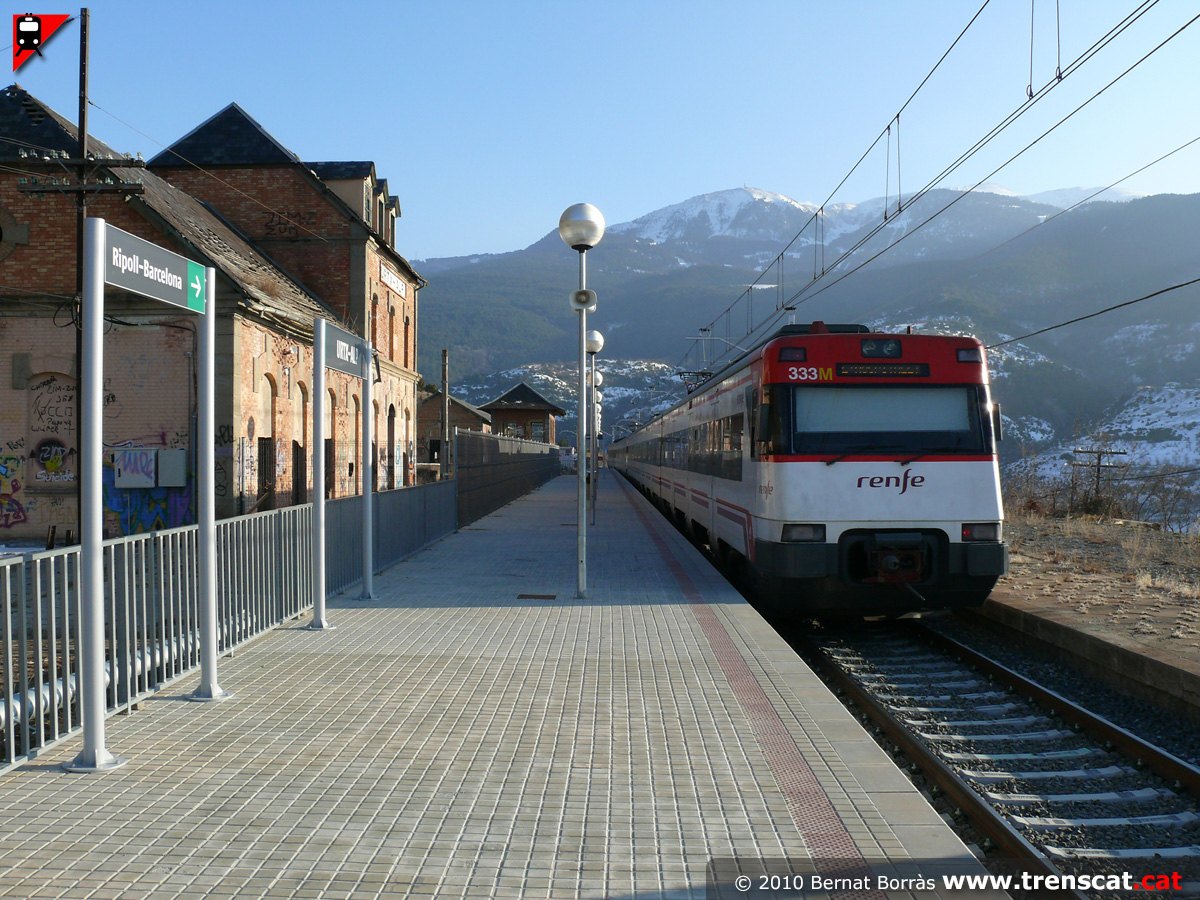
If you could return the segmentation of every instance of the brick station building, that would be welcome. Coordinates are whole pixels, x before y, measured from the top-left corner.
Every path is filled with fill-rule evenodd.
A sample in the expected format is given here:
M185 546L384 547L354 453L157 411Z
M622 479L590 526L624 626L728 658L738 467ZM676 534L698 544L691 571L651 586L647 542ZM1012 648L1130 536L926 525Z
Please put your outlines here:
M375 487L383 490L410 482L415 455L417 295L424 282L394 246L398 202L370 163L304 163L274 139L233 103L144 166L93 139L87 181L105 189L88 196L87 214L217 270L217 510L220 517L311 500L313 321L321 316L371 341L379 354L373 408ZM43 538L53 525L61 537L77 523L78 423L76 419L77 193L58 189L76 184L78 141L75 126L14 84L0 96L0 263L0 540ZM195 522L196 316L109 287L106 291L104 446L105 534L112 537ZM331 497L361 492L361 382L329 370L325 462Z
M526 383L522 381L497 398L478 407L492 416L492 432L552 444L556 443L556 418L565 415L565 410L552 403Z
M444 394L438 390L428 390L420 394L418 405L418 466L425 466L427 475L431 475L435 463L440 465L442 458L441 438ZM449 419L447 433L452 436L455 430L490 433L492 429L492 416L478 407L451 395L449 399Z

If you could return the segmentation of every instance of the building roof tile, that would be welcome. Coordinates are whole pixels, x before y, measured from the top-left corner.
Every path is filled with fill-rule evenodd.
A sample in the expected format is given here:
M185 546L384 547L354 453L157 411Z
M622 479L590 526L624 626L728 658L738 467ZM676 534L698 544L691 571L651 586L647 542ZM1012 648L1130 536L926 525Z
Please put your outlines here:
M207 168L227 166L302 164L296 155L284 147L235 102L230 104L206 120L166 149L149 160L150 167L167 166L194 165Z
M552 403L523 381L496 399L482 405L481 409L490 411L507 410L546 410L557 416L565 416L565 410Z
M141 184L142 192L130 196L130 205L161 230L183 255L210 264L238 286L241 308L303 336L312 335L314 317L337 318L323 302L290 279L287 274L205 204L144 168L121 165L132 161L97 140L89 139L90 154L120 182ZM0 93L0 130L14 143L0 142L0 159L19 159L18 148L27 147L76 155L78 151L77 127L14 84Z

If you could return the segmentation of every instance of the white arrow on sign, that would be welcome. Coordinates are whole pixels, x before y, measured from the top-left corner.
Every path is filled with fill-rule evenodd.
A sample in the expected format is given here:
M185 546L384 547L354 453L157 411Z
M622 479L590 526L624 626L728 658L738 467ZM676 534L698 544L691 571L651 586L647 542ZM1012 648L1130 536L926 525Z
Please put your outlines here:
M200 298L203 285L198 275L196 276L190 285L196 298Z

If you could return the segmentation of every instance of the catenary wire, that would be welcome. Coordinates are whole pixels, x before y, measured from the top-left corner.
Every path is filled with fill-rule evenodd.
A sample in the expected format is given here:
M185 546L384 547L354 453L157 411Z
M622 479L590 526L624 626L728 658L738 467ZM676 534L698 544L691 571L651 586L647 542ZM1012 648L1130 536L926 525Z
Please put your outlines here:
M1137 304L1193 285L1200 284L1200 277L1169 286L1139 297L1116 304L1105 308L1027 333L1023 335L988 345L986 349L991 350L1011 344L1112 312L1116 310Z
M1158 51L1200 18L1198 14L1072 111L999 166L923 221L914 226L895 241L802 299L801 295L817 282L811 282L792 295L787 304L755 331L771 326L781 318L784 313L792 310L798 305L814 298L844 280L898 245L952 207L977 188L1066 122ZM834 268L851 253L862 245L862 240L834 263Z
M1163 161L1195 144L1200 141L1199 135L1163 155L1103 187L1096 190L1068 207L1060 210L992 248L986 251L977 258L982 258L1001 249L1011 243L1048 224L1061 216L1074 210L1086 204L1095 198Z
M1141 4L1128 14L1101 37L1072 61L1065 72L1058 68L1055 78L1049 81L1031 97L1026 100L974 144L912 196L907 203L910 206L925 195L950 174L962 165L1014 122L1067 76L1081 67L1157 4L1160 0L1144 0ZM781 304L771 316L748 333L747 337L772 325L794 308L795 301L810 288L825 277L828 272L834 270L844 260L859 249L887 225L887 219L879 223L850 248L842 254L827 268L822 264L821 271L807 284L802 287L787 301ZM964 196L972 191L1022 153L1038 142L1034 141L1022 151L974 185L950 203L883 250L875 254L862 264L838 277L833 283L826 286L806 299L810 299L852 274L887 251L946 210ZM810 218L779 255L759 275L747 290L743 292L723 311L714 318L702 332L710 331L719 319L728 315L731 311L753 288L800 237L814 219ZM834 190L826 201L826 205L888 131L884 129L847 175ZM1195 19L1188 22L1170 37L1127 70L1126 74L1189 26ZM684 354L684 361L695 347L697 342L693 342L692 347ZM720 354L714 362L718 362L725 354ZM813 216L818 217L824 205ZM1097 96L1112 85L1111 84L1100 91Z
M962 165L1020 117L1068 74L1079 68L1157 4L1160 0L1144 0L1141 4L1128 14L1075 59L1064 73L1059 69L1054 80L1047 82L1033 97L1026 100L953 162L939 173L909 199L910 206ZM780 253L758 276L745 291L708 324L707 331L711 329L721 317L727 315L786 253L802 235L814 218L819 219L821 212L888 132L884 128L818 210L801 228ZM844 259L853 253L887 225L886 218L845 252L828 268L824 265L822 245L822 267L809 284L801 288L801 293L824 276ZM958 41L983 10L982 6L954 43ZM777 310L778 313L788 310L789 303L784 301ZM936 65L926 77L925 82L937 70ZM905 106L917 95L915 91ZM898 205L903 208L903 197ZM947 54L943 54L939 66Z
M910 229L886 247L801 301L805 302L826 290L901 243L949 209L1031 149L1124 78L1200 18L1198 14L1145 54L1081 104L1037 137L930 216ZM909 200L910 206L927 193L938 183L969 159L999 132L995 128L991 134L932 180ZM872 231L839 257L834 264L834 268L881 230L882 225L877 225ZM1016 113L1005 120L1005 127L1031 106L1027 101ZM810 283L799 289L789 300L796 301L814 284ZM1035 95L1034 102L1059 82L1053 80ZM1117 36L1110 32L1109 43ZM1074 62L1068 69L1077 68Z
M767 273L776 262L781 262L788 251L797 242L809 225L819 221L824 209L890 131L891 122L904 111L920 92L990 3L990 0L984 0L983 3L900 108L893 119L889 119L888 126L880 132L828 196L773 260L755 277L750 286L721 313L707 325L711 328L721 316L731 311L736 304L765 277ZM822 260L822 271L825 266Z
M253 203L308 234L324 242L329 240L314 232L272 207L221 178L214 173L193 162L172 149L172 155ZM166 145L89 99L89 105L155 144L165 149L169 149ZM119 167L119 163L112 164Z

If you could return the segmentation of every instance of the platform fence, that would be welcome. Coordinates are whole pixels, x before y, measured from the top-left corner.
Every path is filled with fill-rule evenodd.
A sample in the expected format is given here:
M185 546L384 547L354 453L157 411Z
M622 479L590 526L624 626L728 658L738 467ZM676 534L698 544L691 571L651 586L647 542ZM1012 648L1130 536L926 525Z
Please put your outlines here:
M80 547L0 557L0 774L82 728L79 648L82 643ZM104 667L108 713L130 711L153 692L200 667L200 619L198 529L195 525L103 541ZM459 434L460 463L456 479L375 493L374 568L384 569L459 527L538 487L559 472L556 447L508 438ZM312 503L220 520L217 524L217 655L222 655L312 608ZM362 581L362 496L327 501L326 584L330 597Z
M469 431L455 431L455 480L457 484L457 510L459 526L464 526L500 508L513 500L534 490L562 473L558 447L552 445L528 440Z
M80 552L79 546L0 558L0 771L25 760L81 727L80 684L82 634ZM200 665L197 527L189 526L103 541L104 671L107 710L111 713L129 710L147 696ZM311 606L311 504L224 520L217 523L217 653L224 654Z

